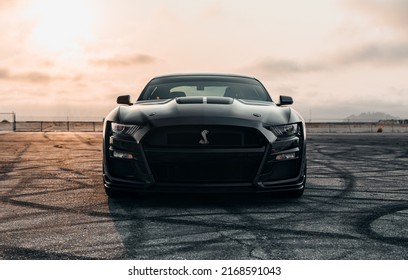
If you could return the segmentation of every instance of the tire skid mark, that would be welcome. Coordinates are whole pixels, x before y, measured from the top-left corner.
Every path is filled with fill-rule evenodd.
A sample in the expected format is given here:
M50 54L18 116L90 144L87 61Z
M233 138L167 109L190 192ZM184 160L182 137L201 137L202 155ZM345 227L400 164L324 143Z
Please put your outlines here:
M6 173L2 177L0 173L0 181L4 181L8 180L9 177L8 173L13 172L18 164L21 164L23 157L26 153L30 147L32 145L29 143L25 144L24 148L20 151L17 154L15 160L5 169ZM11 195L23 190L27 185L30 181L30 177L24 176L26 177L22 177L19 181L18 184L12 187L7 191L2 195Z
M46 132L43 132L42 135L43 138L48 142L48 141L51 142L52 142L52 141L49 136Z
M368 153L368 149L358 147L354 150L338 141L336 148L347 152L338 152L333 155L326 151L335 145L314 146L308 151L309 161L317 165L310 169L309 178L314 178L308 185L304 196L298 200L265 199L230 201L219 198L208 201L204 200L164 199L153 197L141 200L130 199L118 200L107 200L102 194L102 183L92 178L97 175L92 163L100 159L88 160L87 168L83 168L83 155L87 158L93 151L83 148L93 142L86 135L74 138L74 134L48 134L30 152L36 147L49 147L60 156L47 159L49 165L58 168L50 172L45 168L36 168L32 179L21 182L33 189L41 188L36 179L58 179L56 183L75 186L56 190L53 185L37 192L11 194L0 198L0 202L9 205L23 207L32 213L14 214L0 219L0 223L12 222L13 218L27 225L22 228L9 230L2 228L0 237L7 237L22 231L26 234L49 233L54 236L61 227L79 229L93 224L98 229L111 223L121 242L105 243L115 245L119 250L112 253L117 258L160 259L169 258L209 258L214 255L227 258L237 258L237 254L244 252L240 257L254 259L268 257L299 258L301 255L290 250L315 250L314 245L324 250L338 249L345 243L385 248L374 244L398 245L403 249L408 248L400 244L408 242L405 237L385 237L372 229L372 224L382 217L408 208L403 196L400 201L395 194L406 195L402 186L393 185L396 191L380 191L385 197L364 196L365 190L357 188L361 179L369 178L384 179L394 178L395 165L401 173L407 162L400 158L393 166L391 156L397 152L394 148L387 149L390 156L379 163L383 165L385 176L374 176L375 171L364 177L364 171L376 166L368 161L371 157L364 155L364 160L354 158L353 153L361 154ZM96 255L106 259L106 247L91 250L91 246L99 246L101 239L83 249L76 247L65 247L63 252L58 245L43 243L48 249L27 249L15 242L10 246L0 244L0 258L47 259L88 259ZM54 216L64 218L45 227L25 222L31 219L52 218ZM84 203L65 206L56 204L70 191L74 191L75 201ZM350 250L324 256L339 258L355 258L354 251ZM301 223L309 221L330 222L327 226L310 227L303 228ZM88 205L86 197L98 194L98 205ZM320 245L308 243L288 243L294 240L322 241ZM337 180L339 185L324 185L329 178ZM54 143L59 143L72 150L52 148ZM229 255L223 253L223 246L233 247ZM80 149L81 159L72 153ZM328 227L342 225L341 230ZM24 167L36 163L27 161ZM21 165L16 165L13 170L21 169ZM87 188L85 194L81 193L82 188ZM108 209L100 206L107 203ZM71 174L72 178L66 178L66 174ZM398 181L405 177L400 174ZM265 220L269 213L271 217ZM346 231L341 231L345 225ZM346 178L351 174L353 178ZM23 145L27 143L20 140Z
M108 215L112 220L116 229L119 233L121 239L124 245L125 252L125 256L122 258L133 258L138 255L137 250L142 247L145 242L149 241L149 236L148 238L149 231L144 230L147 226L147 219L140 213L135 214L132 205L129 201L124 201L124 204L111 199L108 199L108 203L109 211Z
M346 170L335 166L335 158L323 151L323 147L319 145L315 145L313 148L308 150L308 161L318 165L322 168L332 170L333 172L327 173L333 176L322 177L325 178L337 178L341 180L344 186L340 189L331 187L324 193L336 192L334 195L326 196L328 198L323 200L315 201L316 205L310 206L306 206L308 210L315 209L327 209L328 207L332 208L333 205L338 205L340 200L345 197L349 194L355 189L356 185L356 179ZM307 176L312 179L314 174L317 178L322 178L317 176L319 174L319 168L315 167L313 172L309 172ZM315 197L315 198L320 196L317 193L312 195L307 193L309 183L307 182L305 192L306 198L311 196ZM323 189L320 185L319 187L315 187L315 189ZM344 154L340 152L336 154Z
M247 223L247 220L252 220L250 216L252 212L243 214L241 210L235 207L231 208L225 208L222 204L217 206L222 208L225 212L223 212L218 215L213 215L216 213L206 213L205 216L196 213L192 213L191 216L193 218L199 223L210 228L211 228L227 241L233 242L239 245L244 248L247 253L247 257L253 259L261 259L260 257L253 255L253 250L258 249L258 245L261 238L261 233L251 231L244 231L245 233L249 233L255 236L256 242L249 244L243 240L239 238L234 238L234 234L230 234L229 231L236 231L236 229L225 229L225 224L216 223L215 225L208 224L208 220L202 217L227 216L237 216L241 220L243 224Z
M396 168L394 169L379 169L363 171L350 171L351 174L356 175L365 174L371 174L367 177L371 178L372 177L385 177L382 175L374 176L370 173L374 173L375 174L381 172L404 172L408 169L402 168ZM333 177L331 176L338 174L335 172L319 172L319 176L324 177L322 176ZM404 174L400 174L402 175L397 175L403 177L408 177L408 175ZM359 176L359 178L365 178L365 176ZM307 175L311 175L313 174L309 174ZM310 168L307 169L310 170Z
M261 249L266 256L262 257L254 255L254 251L260 248L260 244L267 242L268 246L277 242L270 238L270 234L274 232L273 230L271 231L268 227L264 226L259 226L259 222L258 224L260 231L259 229L255 231L250 228L246 230L254 236L255 236L255 241L248 245L248 244L238 239L232 239L239 243L244 245L247 249L249 253L249 257L253 259L267 259L270 257L270 253L265 251L266 250ZM252 217L251 214L244 213L238 208L228 208L224 209L231 215L234 215L231 213L238 213L239 220L240 220L245 224L256 224L257 220Z
M92 210L84 212L84 208L86 211L86 206L83 207L85 208L78 207L80 208L68 208L60 206L56 206L38 203L32 202L23 201L12 199L2 199L2 202L11 204L17 206L42 210L54 212L61 212L65 213L82 214L97 217L113 217L110 213L95 211ZM127 217L125 216L119 215L118 217L124 218L127 219Z
M273 218L273 215L284 213L288 215L291 211L279 211L279 201L283 204L287 204L287 201L282 200L273 201L276 207L268 211L242 211L241 208L233 205L227 208L226 209L224 201L218 202L218 206L225 210L229 216L235 216L240 220L242 225L259 225L255 230L250 226L246 227L245 231L239 232L244 234L248 233L254 236L255 241L250 244L232 236L227 236L232 240L240 244L243 244L247 249L249 254L248 257L252 259L268 259L274 256L270 250L266 250L265 247L269 249L272 245L273 249L277 245L277 241L274 237L274 234L278 232L275 227L272 228L268 225L260 223L255 217L256 215L263 214L270 214L273 219L273 223L287 222L288 217L286 216L279 218ZM300 200L296 200L293 205L305 207L305 204ZM298 210L292 212L295 216L299 211ZM291 218L291 222L298 222ZM260 252L263 256L259 256ZM272 200L269 200L269 205ZM262 206L258 204L257 207Z
M364 217L358 220L356 226L359 232L368 238L379 241L383 243L386 243L403 247L408 247L408 237L387 237L380 234L374 231L371 226L375 221L387 215L394 214L399 211L408 210L408 202L405 203L388 205L380 207L376 207L367 212Z
M40 225L36 226L33 226L10 230L0 230L0 233L9 233L7 234L20 233L26 231L31 232L40 231L44 231L45 229L44 225ZM109 223L112 221L110 219L106 219L104 220L91 221L70 223L69 225L70 227L74 226L93 225L99 225ZM60 224L56 224L54 225L50 225L46 227L47 230L54 229L58 229L62 228ZM46 214L48 213L36 213L32 215L24 215L24 217L37 216ZM124 221L128 221L125 219L121 220ZM20 215L19 217L15 217L17 218L21 218ZM66 226L68 225L63 225Z
M334 160L337 157L332 157L332 155L328 155L328 153L324 152L322 149L318 148L317 150L319 154L323 155L329 158L326 163L325 166L335 172L335 174L338 174L338 177L344 181L345 187L341 192L331 197L331 200L336 200L345 196L351 192L357 185L355 176L350 172L344 168L335 167Z
M166 219L155 217L153 217L148 220L167 223L178 225L193 225L209 227L213 228L219 226L225 229L240 230L246 230L244 231L253 230L257 230L269 233L270 231L274 231L280 233L289 234L300 235L304 237L310 237L333 238L340 238L354 240L358 240L359 237L344 233L332 233L316 231L301 230L291 229L286 229L270 227L266 227L252 224L245 225L229 224L213 222L192 221L181 220L175 219Z
M215 245L219 245L223 246L227 240L223 236L219 236L208 240L202 240L198 243L194 241L186 241L166 242L165 244L143 245L145 244L137 245L132 244L132 252L126 256L127 259L136 257L143 260L158 259L174 259L174 255L177 253L181 254L184 253L190 253L193 251L208 252L209 257L201 259L214 259L211 257L213 253L210 248ZM228 256L223 254L222 257L219 255L218 259L228 258ZM161 252L164 248L165 252Z
M173 250L176 252L181 253L186 253L191 252L196 250L201 251L208 251L209 247L214 245L215 244L225 244L226 241L229 241L223 236L219 236L219 237L208 240L200 241L200 243L188 241L183 242L170 243L169 245L181 246L179 247L181 248L174 249L169 249L169 252L165 255L173 255ZM158 254L157 252L156 254L152 254L159 259L163 259L163 253ZM146 258L148 259L152 255L148 255L150 256ZM226 256L224 256L224 258L229 258ZM162 245L159 247L163 247ZM168 247L167 245L164 247Z
M140 251L148 250L148 254L143 253L143 259L161 259L168 258L174 255L174 253L190 253L193 251L207 252L211 253L209 247L220 244L224 244L230 239L221 230L221 228L210 227L206 227L204 222L199 219L195 219L195 214L189 212L189 210L185 210L187 213L182 216L194 219L197 223L197 225L202 224L202 226L210 229L204 233L211 233L215 235L206 240L199 240L189 241L179 240L184 237L188 238L193 235L199 235L203 234L203 231L198 232L188 232L183 235L174 236L170 239L173 241L160 242L159 244L151 244L152 238L148 239L144 238L141 241L139 237L135 248L135 243L128 241L135 238L128 238L124 245L130 250L127 250L127 258L133 258L139 254L140 256ZM142 219L145 224L151 223L160 225L173 224L171 220L179 220L180 215L160 215L159 217L155 216L149 217L136 215L136 217L131 218L130 221L133 221ZM133 233L132 229L136 226L138 231L142 229L138 226L139 222L132 224L129 228ZM131 207L126 210L133 212ZM183 225L186 226L192 226L188 223ZM173 246L179 247L174 249ZM133 214L126 214L132 216Z
M335 240L339 239L354 240L358 240L360 238L346 234L331 233L302 230L294 230L261 226L252 224L226 224L222 222L213 222L173 219L154 217L149 219L143 218L144 222L153 222L159 225L166 224L174 225L178 228L183 227L206 227L220 236L207 241L198 240L186 242L180 241L173 243L169 243L157 245L155 246L159 248L163 247L166 248L173 244L176 246L180 246L182 247L171 251L185 252L187 251L186 244L189 244L189 247L195 251L200 247L206 247L203 245L208 244L213 245L217 242L221 242L232 241L240 246L244 245L246 250L248 253L246 259L262 259L252 254L254 249L257 248L259 243L249 245L242 241L238 240L225 232L232 231L246 232L261 231L258 235L261 234L266 236L272 232L279 234L301 236L298 238L304 238L309 237L313 238ZM147 247L143 244L146 240L138 238L138 236L132 236L132 242L124 241L125 245L132 252L128 252L128 257L134 257L138 249ZM158 256L159 258L163 258L163 253L150 255L144 255L144 258L152 258L152 256ZM135 228L136 224L134 224L126 229L130 231ZM262 240L257 239L265 246L265 240ZM137 221L136 217L129 221ZM149 247L152 245L148 245L149 249L153 250ZM198 233L202 234L202 230Z
M325 152L325 156L334 157L339 160L342 160L348 162L352 161L354 166L358 164L367 167L374 166L378 166L378 163L383 163L383 166L393 166L393 168L389 168L389 170L397 169L404 169L400 166L407 166L408 162L398 162L398 165L393 159L385 158L384 159L384 155L391 154L399 153L401 149L392 148L388 148L382 147L378 149L380 152L375 153L376 150L371 147L365 147L357 146L353 151L349 150L344 151L336 153L332 153L329 151ZM397 156L394 158L402 158ZM375 161L372 159L375 158Z
M57 259L62 260L94 260L97 258L91 258L83 256L80 256L69 254L50 252L44 250L25 248L17 246L7 246L0 244L0 259L19 260L17 259L24 260L26 259L45 260Z
M3 181L8 179L9 177L8 173L12 172L15 168L16 164L21 163L23 155L25 154L31 145L30 143L26 144L25 144L23 148L19 151L16 154L15 158L10 162L0 167L0 181Z
M368 205L372 205L372 203L385 202L394 202L398 203L402 201L399 199L392 199L370 198L350 197L348 197L347 200L349 203L353 203L360 202L361 204L365 203ZM328 195L324 195L314 194L313 197L316 198L330 198L333 196ZM339 202L342 204L346 202L344 201ZM401 193L404 194L408 194L406 193ZM397 194L402 194L400 193L399 193ZM333 202L330 203L333 204Z
M80 142L85 144L89 146L95 146L94 142L93 144L91 140L92 139L87 139L80 135L76 133L74 134L75 136Z
M351 217L349 222L354 223L354 228L356 232L361 234L370 240L374 240L383 243L405 247L408 247L408 238L402 237L391 237L383 236L372 229L371 225L377 220L384 216L408 209L408 202L402 203L400 199L395 199L395 204L383 205L394 200L385 196L393 193L402 194L407 194L402 190L389 192L382 191L373 191L374 194L383 193L384 199L376 198L362 198L358 197L354 198L348 197L348 201L355 200L361 206L362 201L377 202L373 205L380 203L379 206L372 208L372 203L367 204L368 209L365 209ZM355 178L348 183L357 186L357 180L377 178L382 179L387 179L390 175L393 178L399 177L402 181L408 175L402 174L398 174L398 172L405 171L408 163L407 161L402 161L406 158L396 156L393 160L388 158L382 159L383 154L398 154L400 149L381 147L381 153L377 154L381 157L375 157L377 162L370 164L373 157L373 147L365 148L357 153L361 157L356 160L354 157L346 156L347 153L337 153L335 159L345 162L352 162L354 169L358 166L369 170L359 170L341 174L343 178L350 174ZM381 173L376 176L371 174L366 176L362 176L370 173ZM388 168L378 168L380 163ZM324 154L333 156L333 154L327 153L323 153ZM388 177L383 174L388 172ZM394 159L403 159L396 161ZM389 173L397 173L397 175Z
M302 230L287 230L280 228L272 227L265 225L260 225L258 221L251 216L257 214L257 212L244 212L239 209L232 207L225 209L224 203L222 208L228 212L208 213L195 213L179 215L155 216L149 217L137 214L132 216L131 212L139 208L131 205L126 201L118 208L125 208L127 213L127 221L136 221L137 225L141 219L146 223L154 223L157 225L172 225L176 228L191 227L195 227L199 228L206 227L212 232L219 234L221 239L216 239L226 242L232 242L236 243L240 246L244 246L247 253L247 258L256 259L263 259L256 255L252 255L256 249L263 248L258 244L273 244L274 240L270 233L283 234L303 235L301 237L314 237L330 239L345 238L353 240L358 239L356 237L344 234L330 233ZM243 221L239 223L231 222L226 224L224 221L219 221L212 219L204 219L202 218L217 216L232 216L237 217ZM256 242L252 244L234 237L234 230L239 232L236 234L249 233L256 236ZM202 242L202 241L193 241L191 247L196 249ZM131 232L135 225L126 228L126 233ZM212 202L205 204L210 209L214 209ZM120 224L120 217L115 216L114 222ZM131 244L124 242L125 246L129 246L134 249L135 244ZM273 215L275 211L262 211L262 214L269 213ZM187 249L179 243L177 243L185 249ZM183 252L185 250L174 250ZM147 258L152 257L152 255L148 255ZM165 243L170 246L172 243ZM137 227L139 231L142 227ZM217 207L218 202L214 205ZM212 242L216 242L214 238ZM116 207L119 204L115 203ZM142 204L140 207L144 207ZM159 244L157 247L160 248Z
M36 177L30 177L26 176L22 177L18 184L1 196L0 200L4 200L4 198L9 198L28 197L46 194L65 192L72 190L89 189L93 189L95 185L81 181L77 179L70 179L61 177L51 177L48 179L60 179L73 184L77 186L71 188L57 189L49 189L45 191L40 191L28 192L21 193L28 188L32 188L32 181L36 179ZM47 178L41 178L42 181Z
M65 174L84 177L79 180L71 178L71 179L64 178L64 174L61 176L54 172L53 167L63 166L67 158L64 151L54 153L52 145L59 142L61 146L72 145L78 145L70 140L60 141L59 140L59 134L48 134L42 133L42 138L28 139L25 134L15 134L9 135L12 141L5 141L6 147L23 147L18 150L14 159L8 159L5 166L0 167L0 180L6 183L3 194L0 198L0 202L4 205L12 205L28 209L15 214L11 211L3 213L3 217L0 220L2 227L1 233L7 238L14 233L29 232L40 230L48 231L50 227L39 226L41 228L23 226L17 230L3 230L3 225L10 223L21 223L26 224L31 219L41 221L42 217L47 218L52 213L61 213L78 215L79 211L90 209L86 206L74 209L75 211L67 211L67 208L60 207L54 208L42 200L40 203L18 201L18 197L28 197L64 193L71 190L79 190L84 188L95 189L95 184L85 180L80 180L87 178L86 174L81 172L73 173L79 169L65 170ZM85 256L77 256L74 254L54 253L48 249L44 250L40 249L27 249L18 245L10 246L1 242L0 245L0 258L8 259L92 259ZM42 191L39 185L32 180L43 180L47 177L50 179L55 179L59 178L67 183L77 185L73 188L51 189L45 185ZM14 154L12 150L8 148L7 154L9 157ZM18 179L11 184L7 182L10 178ZM36 189L26 193L27 188ZM30 154L26 153L30 147ZM94 216L102 216L99 213ZM77 165L82 163L76 161ZM8 176L11 171L13 175ZM13 141L13 137L18 138ZM72 157L73 162L76 157ZM14 245L14 241L9 243ZM50 166L51 170L46 167ZM110 217L107 213L105 216Z
M38 191L34 192L17 194L9 195L3 195L0 197L0 201L7 202L9 198L10 199L15 198L13 199L28 197L44 195L51 194L55 194L64 193L68 191L75 191L80 190L86 188L94 188L90 185L88 185L84 183L85 187L79 186L69 188L59 189L55 189L43 191ZM74 183L76 183L76 181L72 180L70 180Z

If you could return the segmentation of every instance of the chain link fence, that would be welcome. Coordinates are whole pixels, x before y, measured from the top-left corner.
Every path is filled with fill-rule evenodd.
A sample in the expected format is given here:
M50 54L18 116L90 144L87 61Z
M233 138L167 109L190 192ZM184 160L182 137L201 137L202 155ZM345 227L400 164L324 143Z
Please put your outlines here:
M318 133L408 133L408 123L404 122L405 121L399 122L392 122L386 121L388 122L312 122L306 124L307 133L315 134Z
M101 132L103 128L103 121L89 121L73 120L69 120L69 118L65 121L17 121L15 112L9 113L0 113L0 131L30 132L50 132L54 131L65 132Z
M103 128L103 122L90 122L68 121L64 122L58 121L60 122L42 121L27 121L25 122L16 122L14 131L19 132L79 132L101 132Z

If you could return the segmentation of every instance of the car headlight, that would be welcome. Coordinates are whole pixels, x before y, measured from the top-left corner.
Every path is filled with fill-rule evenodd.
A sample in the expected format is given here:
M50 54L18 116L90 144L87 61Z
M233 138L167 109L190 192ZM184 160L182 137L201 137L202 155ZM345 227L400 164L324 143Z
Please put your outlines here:
M113 132L113 133L121 135L128 135L133 136L138 130L142 128L142 126L136 125L128 125L117 123L112 122L111 125L111 129Z
M299 123L296 123L292 124L276 126L270 126L269 129L278 137L288 137L301 134L300 133L300 125Z

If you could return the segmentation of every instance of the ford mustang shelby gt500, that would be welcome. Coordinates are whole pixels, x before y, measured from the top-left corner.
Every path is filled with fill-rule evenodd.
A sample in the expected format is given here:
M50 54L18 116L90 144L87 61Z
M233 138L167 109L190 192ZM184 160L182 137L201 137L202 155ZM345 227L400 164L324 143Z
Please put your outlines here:
M293 104L292 97L280 96L279 104L273 101L263 85L256 78L234 75L208 74L181 74L156 77L149 82L141 93L136 103L131 103L129 95L118 96L117 103L121 104L109 114L104 120L103 161L103 177L105 190L108 196L113 197L129 191L236 192L285 192L294 196L302 196L306 179L306 148L305 125L303 119L295 110L285 105Z

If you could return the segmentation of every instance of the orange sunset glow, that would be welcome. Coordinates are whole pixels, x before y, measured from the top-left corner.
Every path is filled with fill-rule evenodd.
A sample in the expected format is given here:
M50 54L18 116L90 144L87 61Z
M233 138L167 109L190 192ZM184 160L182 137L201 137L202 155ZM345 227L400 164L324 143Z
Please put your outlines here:
M365 112L383 112L401 118L408 118L408 32L408 0L320 0L310 1L290 0L286 1L266 0L240 1L184 0L122 1L104 0L0 0L0 32L2 40L0 47L0 112L15 112L20 119L63 118L100 119L115 106L116 96L129 92L135 100L146 82L154 76L171 73L204 72L237 73L256 77L263 82L275 100L280 94L294 97L294 107L308 120L340 120L350 115Z
M53 52L58 51L68 51L80 49L82 41L90 40L92 35L91 24L92 26L92 10L85 2L77 0L70 1L40 1L29 4L26 12L35 19L31 35L32 43L37 45L47 51Z

